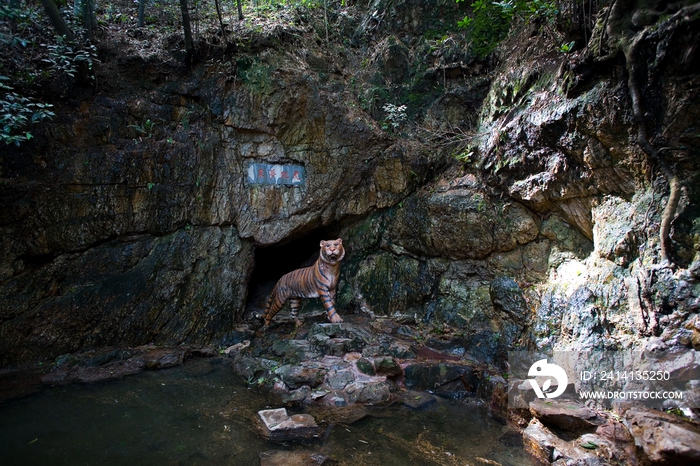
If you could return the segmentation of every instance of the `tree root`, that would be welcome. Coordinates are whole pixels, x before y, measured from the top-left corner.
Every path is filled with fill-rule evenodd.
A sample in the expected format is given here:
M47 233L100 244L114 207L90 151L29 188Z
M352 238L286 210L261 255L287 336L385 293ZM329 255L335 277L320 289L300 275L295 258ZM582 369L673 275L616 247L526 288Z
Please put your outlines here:
M635 76L636 61L635 53L639 40L635 40L630 46L624 48L628 75L628 87L632 103L635 120L637 124L637 142L642 149L657 165L669 184L669 198L662 214L660 228L660 251L662 264L673 264L670 255L671 250L670 229L679 203L682 185L679 179L649 141L641 101L641 93L637 84Z
M654 305L652 297L651 290L654 278L654 269L648 271L646 268L642 267L636 277L637 293L636 299L638 299L638 303L641 311L641 318L639 332L644 336L659 336L660 330L658 319L658 312Z
M643 109L642 96L637 80L637 76L641 59L638 49L646 34L646 29L636 34L629 30L614 30L622 26L622 18L629 13L632 1L626 0L613 0L606 14L600 41L600 51L602 52L603 37L606 33L614 44L612 48L623 52L625 58L627 75L627 85L632 104L633 115L637 128L636 142L653 164L657 166L669 185L669 195L661 217L659 233L660 263L647 268L643 264L640 257L640 269L636 277L632 278L630 294L631 309L637 308L640 317L638 327L639 333L644 336L658 336L661 332L659 320L660 309L654 303L652 290L656 271L665 268L673 268L671 238L670 240L671 224L675 217L681 196L682 184L678 177L662 157L659 151L650 143ZM679 21L689 10L682 9L669 21Z
M671 225L677 211L681 193L682 185L679 179L662 157L657 149L650 143L643 111L642 96L637 81L637 70L640 68L638 54L639 45L646 35L646 30L632 36L633 32L629 30L615 31L613 26L621 27L622 17L629 13L630 2L623 0L614 0L609 8L604 21L604 26L601 35L601 46L602 44L602 36L606 33L616 43L615 48L622 51L625 57L628 78L627 82L629 94L631 99L634 118L637 126L637 144L658 167L669 185L669 197L661 217L659 236L661 261L661 266L673 266L671 254L672 250L670 235ZM668 21L679 21L691 10L682 9Z

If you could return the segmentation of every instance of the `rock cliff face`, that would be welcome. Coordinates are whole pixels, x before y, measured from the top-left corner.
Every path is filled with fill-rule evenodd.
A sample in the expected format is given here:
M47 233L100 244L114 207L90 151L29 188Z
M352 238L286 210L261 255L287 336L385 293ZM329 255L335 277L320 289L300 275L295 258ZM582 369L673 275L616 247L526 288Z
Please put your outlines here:
M637 26L644 74L640 77L650 139L684 186L671 226L673 268L660 267L660 228L669 184L639 146L633 106L624 76L625 55L611 53L605 62L583 51L570 54L528 46L523 37L503 47L499 66L475 61L459 46L408 36L409 31L427 31L448 21L418 2L378 2L368 13L349 8L334 19L339 30L355 32L353 49L342 53L297 39L313 32L313 23L296 20L256 37L247 53L204 62L186 70L158 57L131 53L132 41L103 47L97 91L62 101L57 117L34 142L18 150L3 148L0 226L0 366L19 365L93 347L225 342L245 314L247 299L259 292L250 278L262 269L279 270L275 261L258 262L262 251L289 253L320 233L343 237L348 248L338 297L341 312L367 312L457 329L471 358L499 365L508 350L518 347L612 348L642 345L652 335L673 345L700 346L697 175L698 120L696 15L676 9L660 16L656 28ZM435 133L481 119L469 164L458 163L424 138L403 138L377 104L383 94L416 103L409 111ZM245 180L251 162L302 165L307 177L304 186L251 185Z
M472 159L459 170L445 172L439 180L430 182L393 208L350 229L344 235L372 245L364 255L356 245L346 278L360 305L378 312L406 313L424 321L444 322L465 330L463 338L472 357L493 361L512 348L602 349L641 348L652 338L661 338L662 345L699 348L697 321L700 286L698 282L697 170L693 165L699 147L693 119L698 109L695 39L690 31L697 26L696 6L666 9L660 4L654 11L660 22L639 24L618 34L601 20L588 49L566 55L528 41L530 31L502 46L502 60L482 107L480 128L471 146ZM645 118L636 118L640 102L631 96L630 72L640 84ZM669 212L671 177L681 179L680 203ZM651 153L640 140L640 125L657 148ZM634 9L609 16L623 22L637 17ZM663 241L671 243L671 267L664 258ZM636 44L633 58L619 42ZM665 240L663 230L670 220L671 234Z
M58 115L35 140L19 149L4 148L2 163L2 203L0 269L0 366L55 357L87 347L157 343L206 343L222 339L242 317L254 264L254 248L283 243L397 203L442 162L395 144L371 117L356 107L355 99L342 85L347 77L322 78L329 69L333 51L313 50L308 57L294 55L299 35L314 30L302 21L259 33L247 53L227 61L215 60L187 69L157 53L149 56L127 35L105 42L101 49L103 62L97 69L98 90L75 95L57 104ZM246 177L252 162L305 166L306 178L302 186L249 185ZM268 43L272 39L284 43L278 50Z

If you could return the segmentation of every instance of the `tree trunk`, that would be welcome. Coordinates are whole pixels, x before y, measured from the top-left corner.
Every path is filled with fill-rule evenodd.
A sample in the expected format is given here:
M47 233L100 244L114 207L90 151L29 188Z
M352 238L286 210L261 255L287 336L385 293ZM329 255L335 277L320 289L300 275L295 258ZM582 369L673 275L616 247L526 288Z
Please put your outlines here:
M138 19L138 27L143 27L144 25L145 8L146 0L139 0Z
M238 16L239 20L241 21L244 19L242 10L241 1L242 0L237 0Z
M94 36L94 32L96 25L96 19L94 13L94 0L83 0L82 8L83 8L82 16L82 20L83 26L87 32L87 36L90 41L93 41Z
M180 4L182 15L185 42L186 56L186 62L191 63L194 57L194 53L195 53L193 40L191 30L189 11L188 9L187 0L180 0Z
M75 36L71 30L64 21L56 4L53 0L40 0L52 25L59 35L64 36L70 41L75 41Z
M40 0L54 28L60 36L64 36L67 42L74 44L79 49L81 48L80 44L76 42L75 36L72 31L64 21L56 4L53 0ZM78 81L85 84L90 83L90 72L87 61L81 61L75 64L78 74ZM86 1L89 5L91 2Z
M215 4L218 17L220 25L222 36L222 38L225 44L227 44L227 38L222 18L219 0L215 0Z

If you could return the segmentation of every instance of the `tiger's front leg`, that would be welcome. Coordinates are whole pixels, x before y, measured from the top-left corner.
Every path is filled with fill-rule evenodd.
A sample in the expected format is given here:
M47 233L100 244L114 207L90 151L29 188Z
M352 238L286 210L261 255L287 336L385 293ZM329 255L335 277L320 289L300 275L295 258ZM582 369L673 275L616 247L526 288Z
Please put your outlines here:
M337 313L335 307L335 290L330 290L326 289L324 290L320 290L319 295L320 298L326 311L328 320L333 323L339 323L344 321Z

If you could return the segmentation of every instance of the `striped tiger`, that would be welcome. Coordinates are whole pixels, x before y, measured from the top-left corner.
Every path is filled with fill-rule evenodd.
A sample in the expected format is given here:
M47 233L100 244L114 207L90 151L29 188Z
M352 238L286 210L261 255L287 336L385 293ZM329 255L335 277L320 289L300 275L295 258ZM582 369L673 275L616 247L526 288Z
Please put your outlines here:
M335 295L340 272L340 262L343 258L345 253L341 239L320 242L320 254L318 259L312 266L295 270L284 275L277 283L268 299L264 316L264 323L267 327L274 317L289 299L291 310L290 316L295 320L298 326L301 322L297 316L302 304L302 298L320 298L326 311L328 320L334 323L342 322L342 318L337 313L335 307Z

